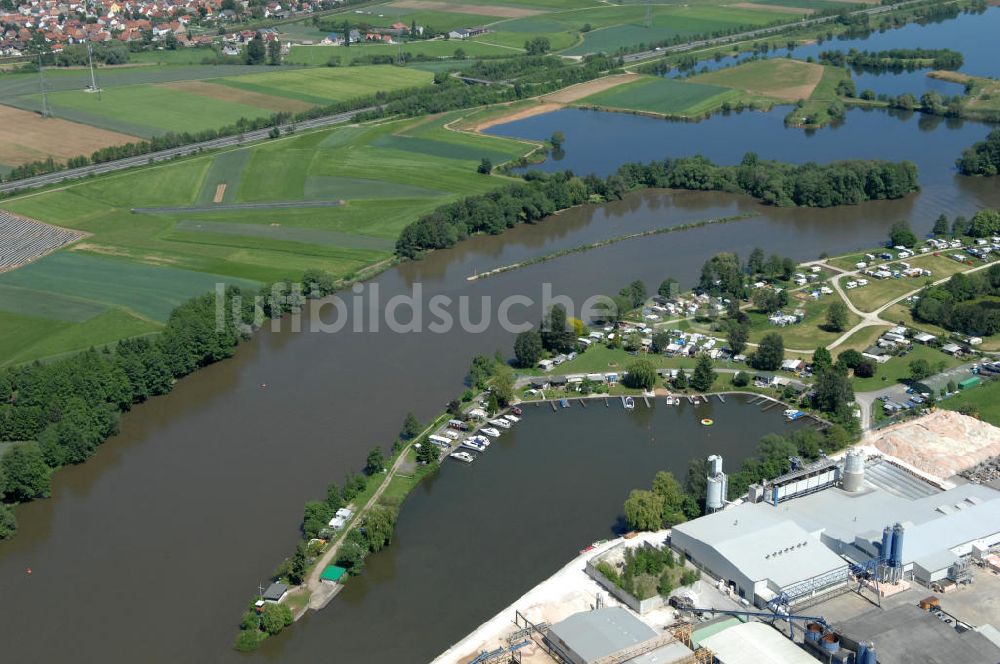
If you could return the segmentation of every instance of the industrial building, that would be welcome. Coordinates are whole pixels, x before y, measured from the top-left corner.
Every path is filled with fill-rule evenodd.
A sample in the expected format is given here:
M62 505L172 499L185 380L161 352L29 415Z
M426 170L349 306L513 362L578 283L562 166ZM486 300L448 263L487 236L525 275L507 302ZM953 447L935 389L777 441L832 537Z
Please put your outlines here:
M782 594L790 605L846 587L849 570L867 566L891 573L882 580L914 579L926 585L947 579L960 583L968 580L963 556L985 557L990 547L1000 542L1000 492L985 485L967 484L944 491L903 468L880 458L865 461L859 453L851 453L842 461L827 460L750 489L748 501L674 527L670 544L712 575L723 580L741 596L761 607Z
M716 660L722 664L816 664L817 660L772 626L759 622L748 622L737 624L701 640L699 645L711 650Z
M563 660L571 664L591 664L612 659L616 662L632 664L669 664L692 661L693 651L669 633L659 633L623 607L605 607L574 614L550 627L545 636L546 643L555 650ZM634 651L634 656L628 656Z

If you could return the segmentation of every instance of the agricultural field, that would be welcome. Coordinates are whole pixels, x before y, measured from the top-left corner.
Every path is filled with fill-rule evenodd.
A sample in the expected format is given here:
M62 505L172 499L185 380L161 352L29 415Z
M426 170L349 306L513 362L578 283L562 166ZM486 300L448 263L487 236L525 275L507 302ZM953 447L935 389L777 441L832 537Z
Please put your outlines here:
M775 58L754 61L732 67L724 68L689 78L691 82L725 87L744 91L750 94L782 101L793 101L810 98L823 77L825 69L823 65L814 64L796 60Z
M312 66L325 66L332 60L346 67L353 59L386 55L395 57L398 50L416 56L423 56L431 58L454 58L456 51L460 50L469 58L481 56L514 55L523 52L523 48L492 45L472 39L463 41L441 40L432 40L405 42L400 46L372 43L351 45L350 47L317 45L294 45L285 60L286 63ZM425 63L413 62L407 67L418 68ZM453 59L443 64L456 64Z
M380 91L388 92L404 88L430 84L434 76L428 72L387 65L372 66L307 68L290 71L273 71L265 73L223 78L213 82L230 88L289 99L294 99L315 105L324 105L373 94Z
M398 231L422 214L458 197L485 192L508 181L502 176L485 177L475 172L483 156L498 164L524 154L535 146L521 141L450 131L444 125L462 117L456 114L303 132L259 144L106 176L4 201L4 207L22 215L90 233L89 238L0 277L0 365L28 361L158 330L173 307L193 295L213 290L220 281L253 288L262 283L295 276L310 268L324 269L343 279L391 257ZM229 209L230 204L305 202L306 207ZM136 213L133 208L155 208L163 212Z
M644 76L633 81L584 98L577 103L612 109L620 109L673 116L696 117L720 108L726 101L734 103L743 96L739 91L719 86L695 83L654 76Z

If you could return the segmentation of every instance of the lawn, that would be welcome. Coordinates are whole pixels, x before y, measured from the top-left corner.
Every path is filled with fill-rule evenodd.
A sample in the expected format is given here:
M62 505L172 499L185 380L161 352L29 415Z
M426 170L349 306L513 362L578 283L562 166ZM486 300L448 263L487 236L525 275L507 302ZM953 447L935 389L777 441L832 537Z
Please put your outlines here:
M632 82L603 91L585 98L577 103L616 109L622 109L656 113L671 116L682 116L689 117L698 116L719 108L725 101L734 101L741 96L739 92L720 86L693 83L655 76L644 76Z
M404 88L429 84L433 78L433 74L415 69L388 65L350 67L323 67L271 72L219 79L214 82L245 90L271 95L288 97L319 105L324 105L373 94L380 91L388 92Z
M673 358L660 354L647 354L631 355L622 349L612 349L602 344L597 344L582 352L573 360L565 362L553 369L550 373L554 375L562 375L596 373L620 372L626 369L629 364L639 359L645 359L651 361L657 368L678 368L693 369L696 364L696 358ZM518 369L517 372L524 375L543 376L548 374L537 369Z
M849 299L859 310L867 312L874 311L892 300L912 291L922 288L933 278L922 277L910 278L902 277L898 279L891 278L887 279L876 279L868 276L869 285L845 291ZM842 288L848 278L842 278L841 282Z
M906 355L894 357L883 364L877 365L875 376L868 378L853 378L852 383L855 391L860 392L876 391L902 381L910 379L910 363L918 359L926 359L935 373L963 363L963 360L957 359L929 346L915 345Z
M980 419L996 426L1000 426L1000 380L989 380L976 387L969 388L938 403L941 408L956 411L966 408L974 411Z
M789 313L798 308L804 309L806 315L800 323L780 328L770 323L765 314L755 311L747 312L751 322L751 342L758 343L765 333L776 332L783 337L785 346L791 349L812 350L820 346L826 346L841 336L843 332L824 330L826 313L831 304L841 300L835 293L814 301L801 301L791 298L790 303L784 310ZM860 317L848 311L847 320L844 330L848 330L860 321Z
M112 341L120 337L154 331L178 302L213 289L218 281L249 286L300 274L310 268L324 269L343 279L390 257L400 229L445 202L495 189L511 180L501 176L485 177L475 172L480 158L488 155L498 164L528 152L533 146L520 141L446 130L444 125L462 116L457 112L435 117L388 121L360 127L341 127L303 132L252 146L197 156L72 183L56 190L7 199L3 206L26 216L91 233L71 250L59 251L20 269L0 275L0 364ZM223 202L322 200L345 200L344 205L330 207L139 214L131 208L211 205L218 183L227 183ZM115 315L124 317L117 326L103 323Z

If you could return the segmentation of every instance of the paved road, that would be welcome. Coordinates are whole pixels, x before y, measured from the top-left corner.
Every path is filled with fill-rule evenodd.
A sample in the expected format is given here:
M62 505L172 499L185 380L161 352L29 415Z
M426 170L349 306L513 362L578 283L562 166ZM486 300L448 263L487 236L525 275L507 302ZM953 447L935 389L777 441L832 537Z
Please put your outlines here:
M800 21L759 29L716 38L695 41L626 55L622 58L624 62L629 63L669 54L673 54L695 49L714 46L759 38L770 34L779 33L789 29L822 24L836 20L837 16L824 16L812 19L804 19ZM863 14L875 15L894 10L924 0L909 0L894 5L878 6L851 12L851 16Z
M235 135L168 149L143 155L51 173L9 182L0 183L0 193L9 193L27 190L99 174L112 172L197 153L201 151L229 147L267 139L272 128L266 128ZM310 129L338 124L349 121L357 114L376 109L378 107L370 107L343 113L280 126L283 131L294 126L298 130Z

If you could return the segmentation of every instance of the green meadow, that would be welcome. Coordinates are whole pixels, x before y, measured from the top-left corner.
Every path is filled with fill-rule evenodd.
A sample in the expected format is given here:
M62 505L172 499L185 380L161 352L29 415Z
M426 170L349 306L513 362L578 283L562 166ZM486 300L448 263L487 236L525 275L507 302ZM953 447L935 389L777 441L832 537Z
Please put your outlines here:
M218 79L213 82L239 89L298 100L317 105L324 105L373 94L380 91L388 92L404 88L430 84L434 76L428 72L389 65L372 66L342 67L322 67L277 71Z
M534 146L517 140L455 132L443 127L463 115L458 112L437 117L393 121L304 132L254 145L105 176L5 201L4 206L19 214L91 233L78 243L0 277L0 365L23 362L157 331L177 304L224 283L253 288L264 282L298 277L309 268L325 269L339 278L350 278L361 270L391 258L397 233L407 224L445 202L501 186L508 178L476 174L476 166L484 156L499 164L526 153ZM224 204L311 200L344 202L336 207L229 210ZM183 210L191 206L211 206L218 183L228 185L220 209ZM180 208L160 213L137 213L130 210L148 207Z
M695 117L718 108L726 101L735 101L742 96L740 92L720 86L693 83L655 76L645 76L633 81L595 94L581 100L579 104L676 116Z

